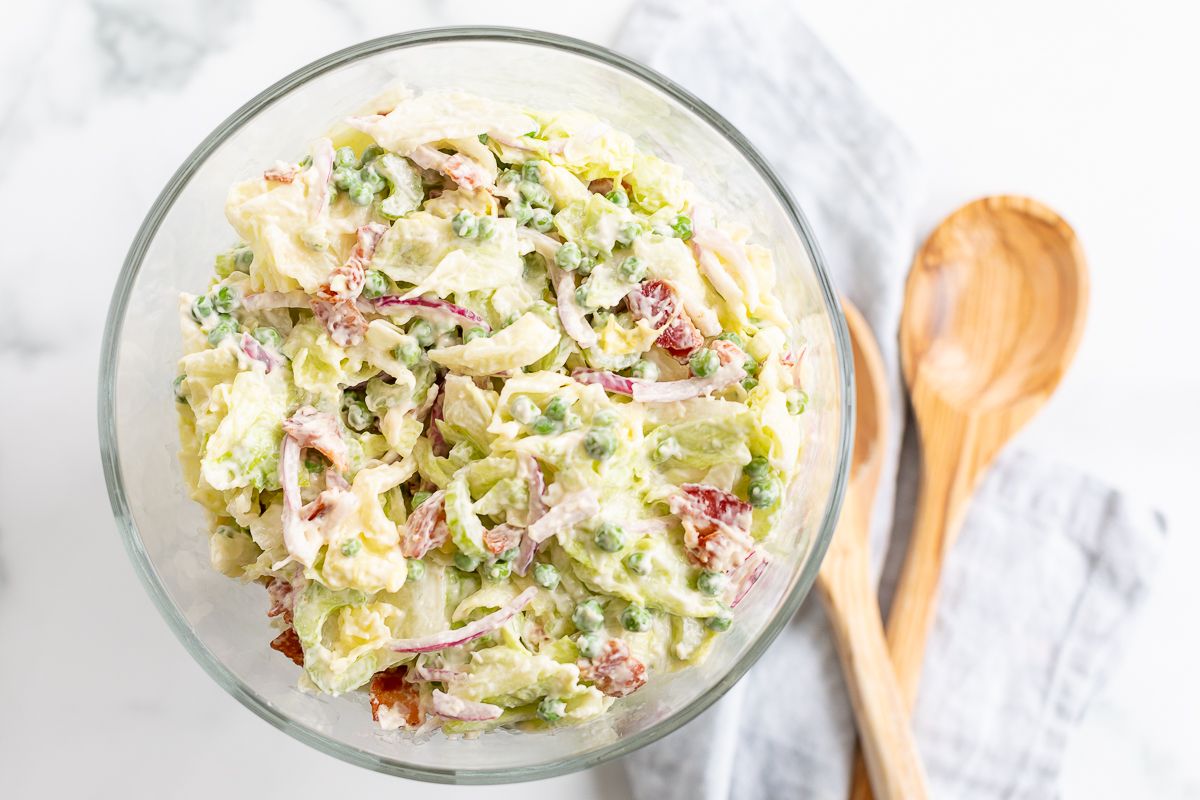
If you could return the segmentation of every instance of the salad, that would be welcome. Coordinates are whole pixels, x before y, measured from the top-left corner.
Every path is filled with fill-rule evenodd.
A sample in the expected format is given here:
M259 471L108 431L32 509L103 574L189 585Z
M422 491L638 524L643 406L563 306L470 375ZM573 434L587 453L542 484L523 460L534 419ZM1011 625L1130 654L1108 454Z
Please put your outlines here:
M592 720L659 674L697 664L736 620L738 604L769 565L768 543L799 461L806 396L798 379L801 349L774 295L776 276L770 252L747 241L748 228L714 216L677 167L639 148L631 137L582 112L538 112L461 92L393 92L337 126L299 161L281 161L229 189L225 212L239 242L215 258L215 275L205 292L180 298L183 355L175 384L184 472L194 497L209 513L211 563L229 577L265 585L267 613L280 633L269 645L297 663L301 689L334 695L362 691L382 728L468 734L501 726L542 729Z

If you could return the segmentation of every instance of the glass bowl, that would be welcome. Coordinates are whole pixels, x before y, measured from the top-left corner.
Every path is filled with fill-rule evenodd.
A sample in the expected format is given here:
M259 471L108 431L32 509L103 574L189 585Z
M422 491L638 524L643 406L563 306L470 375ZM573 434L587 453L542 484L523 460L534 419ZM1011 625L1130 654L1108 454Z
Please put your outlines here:
M493 28L452 28L397 34L350 47L300 69L246 103L204 140L168 182L137 233L114 291L105 331L99 385L99 430L109 496L127 551L143 583L171 628L203 668L240 702L277 728L337 758L386 773L437 782L488 783L539 779L592 766L650 743L689 721L729 689L765 650L809 592L836 520L846 477L851 429L852 370L844 319L809 227L789 195L755 149L712 109L662 76L600 46L539 32ZM634 136L642 146L678 164L723 215L751 224L754 240L773 249L782 278L777 289L787 312L806 340L807 431L802 476L786 491L785 524L775 538L773 565L739 608L736 623L701 666L653 679L602 717L582 726L541 733L493 732L474 739L433 738L419 743L378 729L361 692L335 698L306 695L295 688L297 668L267 646L271 639L262 587L229 580L210 567L203 511L190 500L176 458L178 442L171 386L181 348L177 319L177 293L206 285L214 255L235 239L222 213L227 187L277 160L299 154L331 125L398 79L418 90L453 87L546 110L584 108Z

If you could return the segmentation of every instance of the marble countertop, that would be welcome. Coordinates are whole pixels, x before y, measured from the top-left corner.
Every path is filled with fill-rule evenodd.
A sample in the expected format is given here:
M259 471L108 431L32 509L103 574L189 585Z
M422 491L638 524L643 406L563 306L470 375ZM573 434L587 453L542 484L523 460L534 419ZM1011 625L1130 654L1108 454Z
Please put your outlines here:
M94 402L99 336L111 288L131 236L168 175L207 132L260 88L327 52L382 33L443 24L485 23L537 27L609 44L631 0L588 5L528 0L510 12L495 3L338 0L62 0L6 6L0 46L0 211L6 243L0 262L7 303L0 319L0 420L0 642L0 762L10 796L159 797L368 795L398 790L397 781L326 758L265 725L213 684L173 638L137 582L115 535L99 465ZM1200 562L1199 516L1192 501L1200 451L1192 310L1200 288L1198 116L1183 77L1200 74L1200 53L1192 42L1200 11L1165 0L1140 3L1135 11L1034 0L966 7L952 0L888 4L850 0L808 4L808 21L915 142L931 170L926 225L976 194L1009 191L1035 195L1062 211L1080 232L1094 272L1090 322L1076 362L1048 409L1020 436L1020 445L1080 465L1164 508L1174 530L1169 555L1129 648L1070 746L1061 795L1066 798L1191 797L1200 795L1200 764L1193 755L1200 728L1200 649L1195 622L1194 565ZM618 764L552 780L493 789L421 786L422 797L620 798L628 793Z

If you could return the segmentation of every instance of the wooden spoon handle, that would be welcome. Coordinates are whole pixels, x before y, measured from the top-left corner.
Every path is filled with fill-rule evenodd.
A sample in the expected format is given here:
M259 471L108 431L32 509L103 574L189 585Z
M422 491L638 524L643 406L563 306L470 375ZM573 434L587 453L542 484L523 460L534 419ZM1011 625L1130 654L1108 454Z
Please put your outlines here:
M909 723L909 717L890 662L876 595L871 587L865 555L861 558L839 554L824 561L818 582L823 594L845 676L872 787L880 800L921 800L928 796L925 774Z
M906 712L910 714L914 707L928 639L934 621L940 576L944 559L961 526L966 506L982 466L977 461L973 427L967 419L948 419L935 431L923 431L922 478L911 537L888 618L887 643L896 681ZM873 782L868 783L870 767L868 762L856 758L850 800L871 800Z

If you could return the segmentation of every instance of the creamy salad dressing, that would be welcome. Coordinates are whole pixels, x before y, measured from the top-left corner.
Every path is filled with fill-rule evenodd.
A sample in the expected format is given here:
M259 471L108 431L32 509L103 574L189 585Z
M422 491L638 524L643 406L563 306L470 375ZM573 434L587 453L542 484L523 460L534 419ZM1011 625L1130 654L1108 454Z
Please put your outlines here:
M796 476L806 396L797 382L799 343L774 298L775 271L769 251L746 242L747 228L715 218L677 167L639 149L630 137L581 112L545 113L459 92L397 93L373 101L297 162L278 162L229 191L225 214L241 242L218 258L208 291L181 299L183 350L176 382L184 471L195 499L210 512L212 565L227 575L267 586L276 648L303 668L302 687L329 694L368 690L374 719L384 728L472 733L500 726L545 728L592 719L660 673L695 665L735 621L735 608L769 564L769 542L785 488Z

